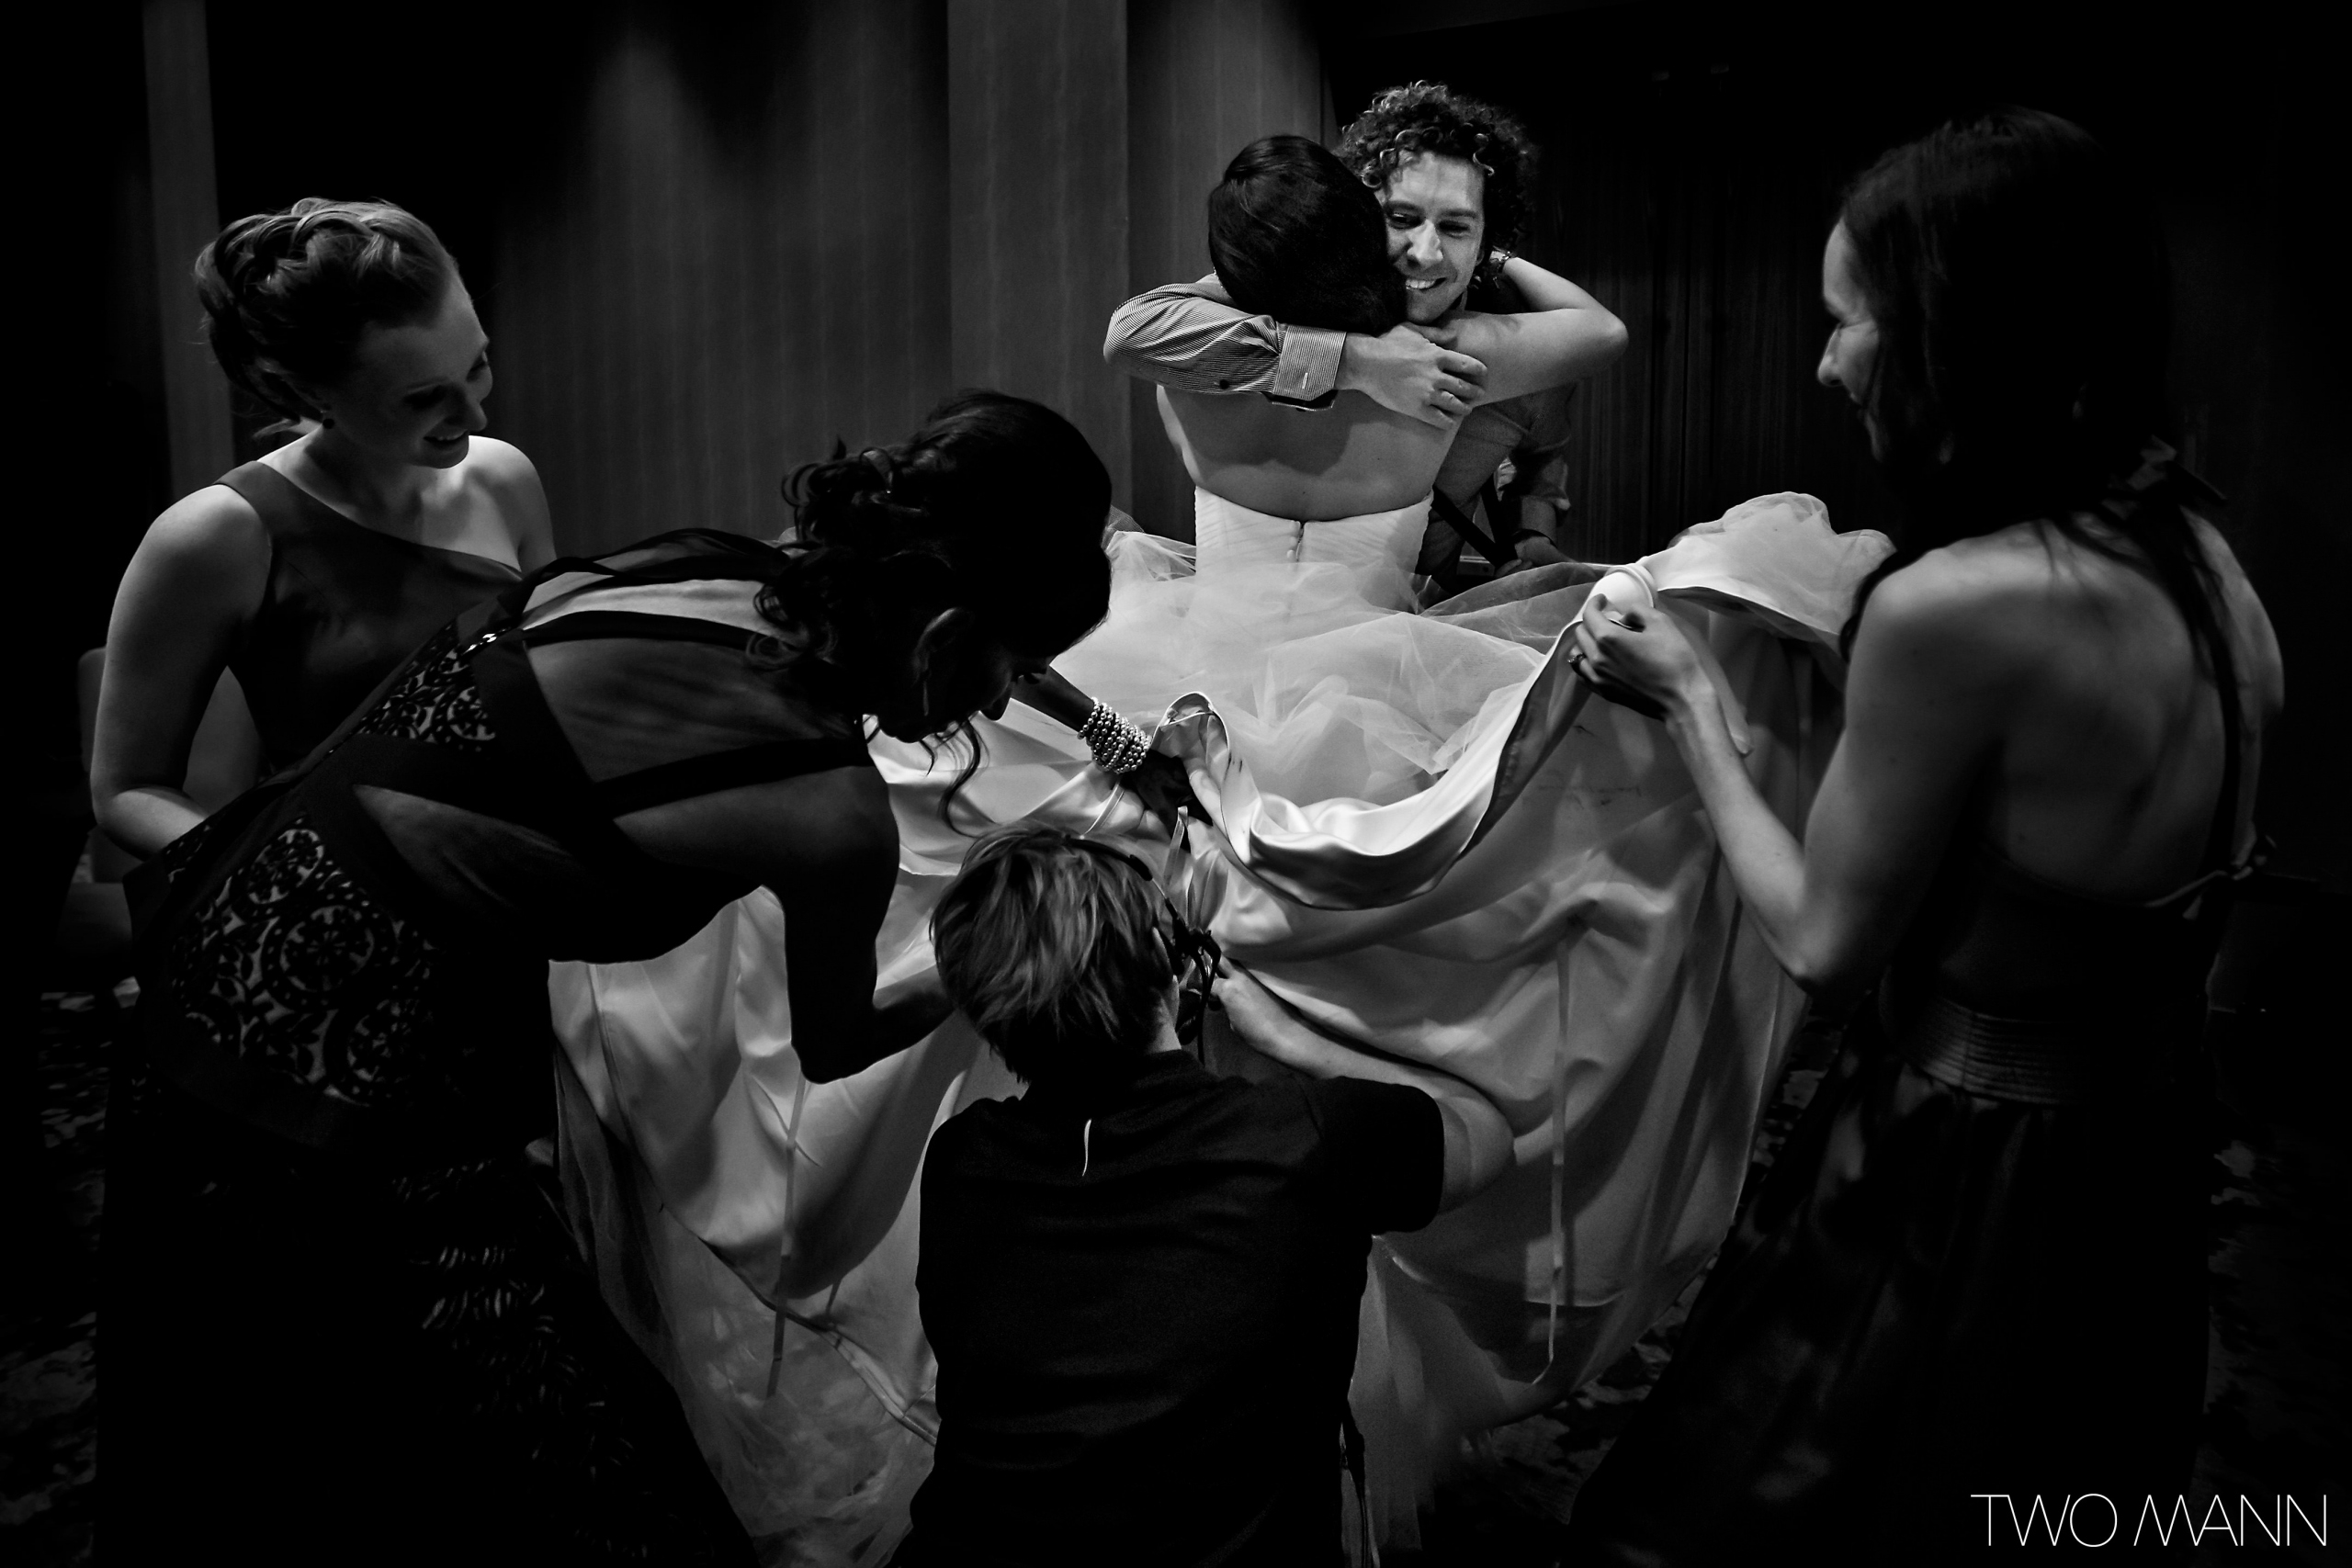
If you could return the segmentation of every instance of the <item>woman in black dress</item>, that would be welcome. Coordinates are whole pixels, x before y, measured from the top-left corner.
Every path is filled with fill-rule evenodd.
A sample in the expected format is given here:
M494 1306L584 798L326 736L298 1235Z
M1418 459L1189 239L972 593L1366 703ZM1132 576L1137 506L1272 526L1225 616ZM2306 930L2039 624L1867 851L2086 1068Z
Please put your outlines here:
M1578 635L1591 676L1663 703L1743 896L1782 964L1825 1004L1874 993L1699 1300L1673 1363L1577 1504L1578 1562L1923 1562L1978 1552L2045 1495L2080 1540L2129 1540L2141 1502L2187 1486L2203 1389L2204 1264L2197 1054L2219 908L2249 860L2260 732L2281 701L2278 651L2260 605L2218 533L2186 509L2200 490L2158 442L2166 302L2154 216L2083 130L2052 116L2009 109L1952 125L1887 154L1849 193L1824 259L1824 297L1836 323L1818 374L1857 402L1875 454L1907 502L1905 528L1855 612L1845 731L1799 842L1747 784L1707 679L1669 622L1634 615Z
M663 953L757 883L775 888L786 910L796 1039L811 1078L837 1077L922 1038L947 1011L934 987L877 996L873 945L897 870L897 831L861 726L910 740L956 730L1085 632L1107 605L1106 471L1072 426L1035 403L971 392L945 403L909 442L797 475L797 537L777 547L707 532L667 535L594 562L560 562L437 633L303 767L249 794L164 852L171 886L144 940L143 1045L114 1136L107 1222L107 1549L127 1562L202 1555L243 1562L748 1561L748 1545L698 1455L671 1392L610 1319L559 1214L546 965L551 958L621 959Z
M232 222L196 260L196 281L215 356L233 385L301 425L303 434L175 502L150 526L119 586L109 629L91 775L96 819L118 844L150 856L202 819L203 808L182 791L191 745L224 666L235 673L258 735L262 774L299 762L433 631L552 557L548 507L535 468L516 447L480 435L492 384L487 339L454 262L425 223L392 204L311 199Z

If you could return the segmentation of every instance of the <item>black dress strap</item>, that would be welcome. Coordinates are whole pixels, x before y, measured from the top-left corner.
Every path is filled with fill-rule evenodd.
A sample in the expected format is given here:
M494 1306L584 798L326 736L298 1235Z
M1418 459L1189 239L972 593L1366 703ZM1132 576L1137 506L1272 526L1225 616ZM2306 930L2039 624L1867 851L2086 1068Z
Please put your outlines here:
M472 652L471 662L478 688L492 718L495 747L504 754L519 777L530 779L546 789L534 813L582 860L626 879L650 872L658 864L623 834L595 797L593 784L548 705L529 661L526 639L519 636L484 637Z
M597 782L591 788L600 810L616 817L651 807L733 788L835 769L871 765L865 741L846 739L801 739L778 740L663 763Z
M2217 615L2211 652L2223 723L2223 774L2206 842L2201 871L2210 874L2226 869L2234 858L2231 853L2243 780L2243 714L2234 654L2227 623Z
M692 617L625 610L582 610L568 614L545 625L530 627L520 634L531 647L545 647L567 642L607 638L650 638L703 643L745 652L765 635L727 623Z
M1438 517L1450 527L1466 543L1474 547L1498 570L1513 558L1513 551L1487 529L1480 527L1472 518L1466 509L1457 504L1440 489L1431 491L1431 505ZM1478 493L1478 499L1487 502L1489 518L1499 515L1500 502L1493 482L1490 478Z
M683 550L679 555L637 566L617 568L602 559L567 557L553 560L499 595L498 628L518 624L526 615L531 595L548 582L567 575L588 574L605 578L602 587L657 585L711 580L766 581L776 572L775 547L751 539L703 530L680 530L643 541L624 554L673 544Z

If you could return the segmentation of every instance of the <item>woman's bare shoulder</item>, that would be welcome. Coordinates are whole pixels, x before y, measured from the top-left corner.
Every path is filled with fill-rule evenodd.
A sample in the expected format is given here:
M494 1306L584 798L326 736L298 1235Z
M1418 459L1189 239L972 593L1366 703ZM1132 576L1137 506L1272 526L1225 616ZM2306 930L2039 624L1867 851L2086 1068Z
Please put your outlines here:
M267 569L271 547L268 532L257 511L243 496L223 485L214 483L188 493L156 517L141 542L136 558L145 570L186 574L241 576Z
M466 461L469 475L490 484L500 485L526 480L536 483L537 479L536 467L523 451L513 444L495 438L476 434L470 438Z
M1930 551L1885 578L1870 598L1854 646L1855 672L1871 686L1942 701L2008 700L2046 675L2052 661L2064 654L2077 611L2067 604L2069 591L2049 555L2033 540L1993 535L1964 539Z
M2029 541L2007 536L2009 532L1965 538L1929 551L1885 578L1870 599L1865 626L1873 621L1940 635L1978 635L1999 630L2002 623L2029 608L2042 607L2057 587L2052 565L2045 554Z
M547 497L535 466L521 449L505 441L477 435L471 439L465 469L468 482L488 499L506 529L520 569L527 572L545 563L554 553Z

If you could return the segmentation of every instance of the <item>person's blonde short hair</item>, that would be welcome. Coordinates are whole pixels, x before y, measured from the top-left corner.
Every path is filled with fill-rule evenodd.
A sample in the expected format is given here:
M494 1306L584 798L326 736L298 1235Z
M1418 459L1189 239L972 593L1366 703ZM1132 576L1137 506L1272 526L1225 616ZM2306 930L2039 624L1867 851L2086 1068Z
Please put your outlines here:
M1053 828L1022 825L995 833L976 846L932 919L937 965L947 993L1023 1082L1077 1086L1104 1076L1146 1053L1158 1034L1175 968L1169 927L1174 915L1141 864L1122 852Z

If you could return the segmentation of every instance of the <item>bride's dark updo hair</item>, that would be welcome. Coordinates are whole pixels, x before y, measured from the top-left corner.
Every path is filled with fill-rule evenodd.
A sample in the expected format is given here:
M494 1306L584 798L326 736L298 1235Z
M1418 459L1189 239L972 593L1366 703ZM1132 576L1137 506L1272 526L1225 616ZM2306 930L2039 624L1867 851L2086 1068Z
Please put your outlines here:
M1082 434L1062 416L1040 404L991 390L966 390L949 397L903 442L799 468L783 484L797 523L782 545L785 563L761 597L762 611L786 629L786 642L857 685L935 615L956 607L974 613L979 628L1014 655L1047 659L1063 651L1103 617L1109 603L1110 564L1102 543L1112 497L1109 474Z
M1406 320L1406 285L1387 255L1385 222L1376 197L1335 154L1307 138L1287 134L1261 138L1237 154L1208 197L1208 242L1216 276L1235 303L1246 310L1292 323L1378 335Z
M2163 386L2168 332L2168 268L2153 201L2082 128L2049 113L2005 107L1947 124L1882 156L1849 189L1838 215L1851 243L1855 279L1877 328L1879 344L1864 402L1884 468L1904 504L1894 552L1863 586L1862 601L1883 576L1940 546L2030 520L2116 558L2143 558L2180 608L2200 647L2225 660L2213 609L2214 580L2180 502L2205 491L2155 444L2166 421ZM2086 528L2081 516L2104 513L2112 531Z
M350 370L360 338L371 327L405 325L431 317L458 275L457 265L428 226L402 209L381 201L338 202L312 197L283 211L253 215L230 223L198 255L194 270L198 294L208 317L209 345L232 382L289 417L316 416L292 382L333 383Z

